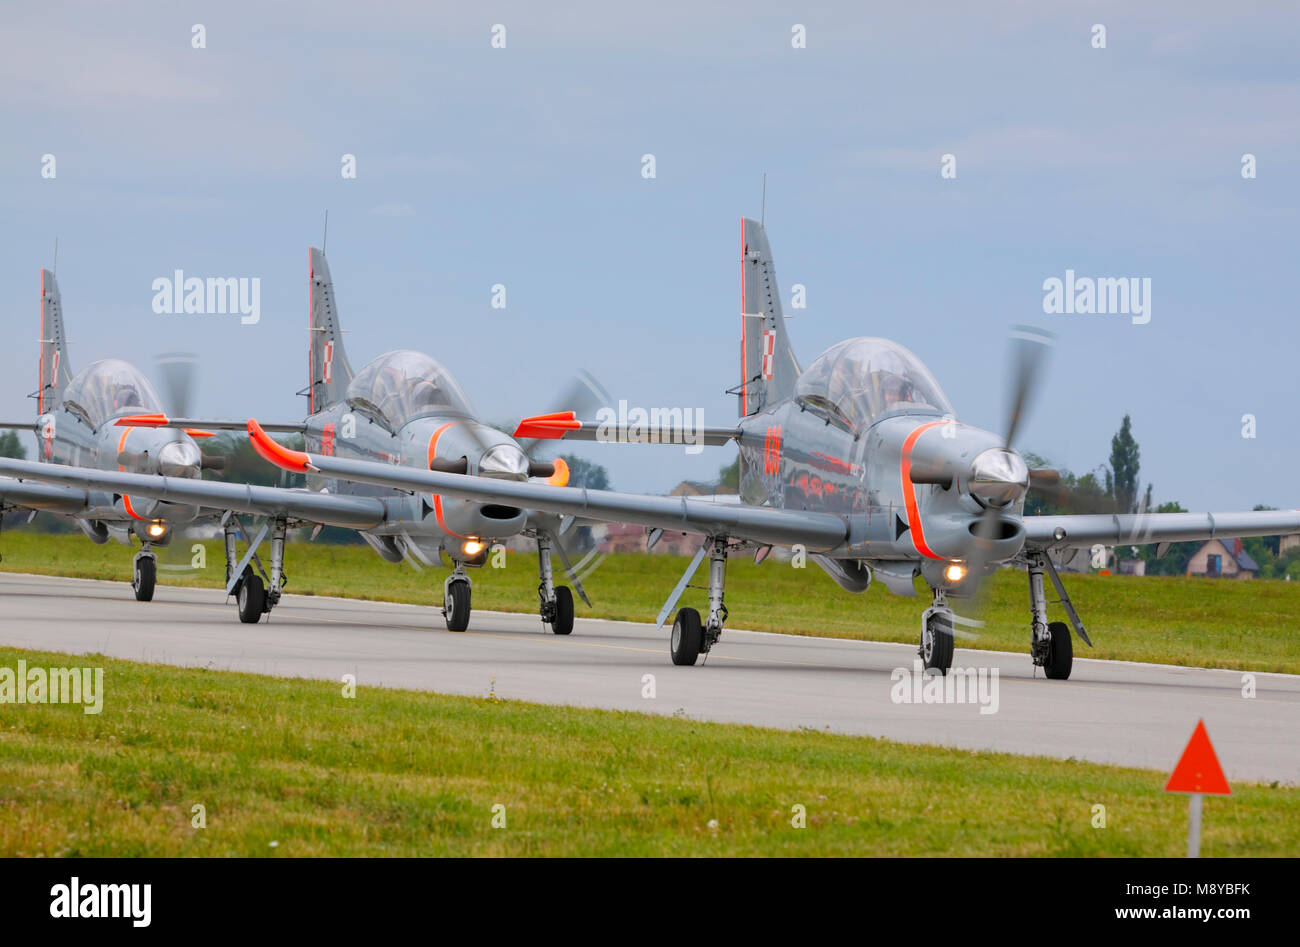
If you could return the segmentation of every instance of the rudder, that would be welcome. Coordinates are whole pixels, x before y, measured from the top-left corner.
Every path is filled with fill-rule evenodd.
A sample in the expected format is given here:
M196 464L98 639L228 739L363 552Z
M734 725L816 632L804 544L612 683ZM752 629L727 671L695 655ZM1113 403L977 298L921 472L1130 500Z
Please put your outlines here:
M323 251L309 246L309 412L314 414L333 404L344 400L347 388L353 376L344 348L330 272Z
M39 414L46 414L56 409L62 401L64 387L71 380L72 375L67 357L67 345L63 320L60 294L54 274L51 270L41 269L41 315L39 367L39 386L36 394Z
M753 415L770 405L791 396L801 370L788 339L771 250L763 225L754 219L742 218L742 306L741 385L739 389L739 412L742 417Z

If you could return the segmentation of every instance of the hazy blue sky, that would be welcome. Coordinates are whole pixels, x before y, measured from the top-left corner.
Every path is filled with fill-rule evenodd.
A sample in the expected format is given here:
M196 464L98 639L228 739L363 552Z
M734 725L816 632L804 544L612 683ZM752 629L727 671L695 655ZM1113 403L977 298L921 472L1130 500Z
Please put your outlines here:
M738 218L759 213L761 172L768 172L767 223L787 304L791 283L806 284L808 305L788 325L803 364L835 341L855 335L889 335L915 351L937 375L963 421L1000 427L1007 326L1030 321L1060 334L1044 388L1019 444L1081 472L1105 461L1121 416L1129 411L1155 495L1201 509L1300 504L1296 234L1300 136L1300 13L1293 3L769 3L316 3L9 4L0 9L0 311L7 343L0 352L0 415L25 419L36 383L38 268L50 264L55 236L74 369L111 354L152 369L155 354L178 349L203 352L196 413L298 420L305 377L306 252L330 209L329 255L353 367L392 347L420 348L450 367L484 417L501 421L544 410L569 374L584 367L632 404L703 407L708 425L734 420L738 359ZM236 317L153 314L151 281L180 267L189 275L261 277L262 322L242 327ZM1152 320L1042 313L1043 280L1071 268L1081 275L1152 278ZM684 477L709 478L735 450L589 446L621 489L662 491ZM342 154L357 155L358 179L340 177ZM1242 154L1257 155L1258 179L1242 180ZM942 154L957 156L957 179L940 179ZM490 308L492 284L507 285L507 309ZM1242 414L1258 417L1258 438L1241 438ZM792 25L807 27L807 49L791 48ZM641 178L644 153L656 155L657 179ZM45 153L57 157L57 179L40 177ZM1105 24L1107 48L1091 47L1092 24ZM490 48L495 23L506 25L506 49ZM194 23L206 26L206 49L190 47Z

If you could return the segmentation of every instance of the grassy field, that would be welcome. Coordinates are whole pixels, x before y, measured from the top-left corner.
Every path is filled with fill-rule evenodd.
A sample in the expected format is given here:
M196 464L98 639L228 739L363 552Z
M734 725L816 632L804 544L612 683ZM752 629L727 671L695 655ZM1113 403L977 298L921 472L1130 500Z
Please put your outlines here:
M914 746L810 731L786 732L665 717L365 688L349 700L335 684L0 649L0 665L104 667L104 709L96 716L70 705L3 705L0 711L0 856L611 855L855 855L1180 856L1186 843L1186 798L1164 793L1162 773L1067 761ZM1300 853L1300 790L1236 784L1231 799L1206 798L1203 852L1207 856L1280 856ZM1106 827L1093 827L1095 805L1106 806ZM805 808L806 828L792 825L796 804ZM195 806L203 806L206 827L194 828Z
M1197 666L1300 673L1300 642L1295 625L1300 611L1300 582L1080 575L1064 579L1096 647L1076 646L1077 655ZM772 560L756 566L749 557L733 559L728 568L727 600L732 628L912 643L919 636L919 616L929 600L899 598L878 585L857 597L841 590L815 564L801 570ZM429 604L441 597L443 570L414 571L410 566L385 563L367 547L291 543L286 559L290 592ZM594 605L590 610L578 602L578 617L652 621L686 565L684 557L625 554L607 557L585 581ZM46 536L11 530L0 536L1 570L129 581L132 551L115 543L97 547L81 536ZM1006 570L992 579L985 627L976 641L961 640L961 647L1028 651L1027 583L1023 571ZM484 568L475 573L475 608L527 612L536 610L536 556L510 552L504 569ZM224 569L220 542L204 543L207 569L179 572L160 569L159 583L220 587ZM160 550L163 566L191 563L190 542ZM690 589L681 602L702 606L705 594ZM1049 607L1054 618L1065 619L1058 606Z

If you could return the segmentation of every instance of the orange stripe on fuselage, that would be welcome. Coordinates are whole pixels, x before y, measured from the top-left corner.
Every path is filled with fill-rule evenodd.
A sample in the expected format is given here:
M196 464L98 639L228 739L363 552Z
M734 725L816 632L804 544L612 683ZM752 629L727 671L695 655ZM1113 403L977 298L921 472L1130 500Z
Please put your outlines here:
M914 486L910 479L911 461L911 454L915 444L921 435L929 429L948 423L944 420L931 422L921 425L912 431L905 441L901 453L900 472L908 523L914 545L918 552L929 558L936 559L945 558L932 552L926 544Z
M434 431L428 444L426 470L435 458L437 444L442 434L449 428L459 422L453 421L445 424ZM450 530L446 525L443 518L443 511L441 495L431 494L436 520L440 528L447 534L461 538L466 538Z
M129 496L123 493L122 497L124 509L132 518L139 520L145 519L134 511ZM128 427L124 429L119 441L118 450L119 455L123 451L126 441L129 435L134 428ZM119 465L119 472L125 472L124 466Z

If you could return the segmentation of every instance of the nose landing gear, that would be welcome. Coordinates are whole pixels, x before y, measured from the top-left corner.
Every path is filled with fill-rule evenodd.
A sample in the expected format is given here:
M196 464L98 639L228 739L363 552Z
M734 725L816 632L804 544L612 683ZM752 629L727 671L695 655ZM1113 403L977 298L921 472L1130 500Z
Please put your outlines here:
M132 587L137 601L148 602L152 600L155 590L157 569L156 564L156 556L150 544L145 543L141 551L136 554L133 560L133 574Z
M925 668L938 671L941 675L946 675L951 667L954 653L954 638L955 616L948 606L945 590L933 589L933 605L923 613L921 641L919 651Z

